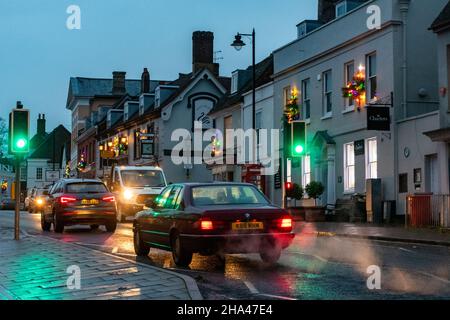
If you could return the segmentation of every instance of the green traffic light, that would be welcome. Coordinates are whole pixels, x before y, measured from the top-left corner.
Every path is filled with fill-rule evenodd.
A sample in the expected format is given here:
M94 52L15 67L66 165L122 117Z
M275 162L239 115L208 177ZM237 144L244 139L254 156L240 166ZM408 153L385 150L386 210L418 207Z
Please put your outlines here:
M298 144L295 148L295 153L300 154L302 154L304 150L303 146L299 145Z
M25 139L21 138L22 139L17 140L16 145L19 149L23 149L26 146L27 142Z

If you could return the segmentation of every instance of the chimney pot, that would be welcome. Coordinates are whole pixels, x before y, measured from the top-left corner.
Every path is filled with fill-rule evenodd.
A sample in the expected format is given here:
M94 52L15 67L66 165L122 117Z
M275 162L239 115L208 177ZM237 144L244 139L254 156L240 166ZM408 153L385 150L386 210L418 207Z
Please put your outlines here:
M207 31L197 31L193 33L192 41L193 39L193 73L197 72L203 68L208 68L212 72L218 76L219 70L219 65L214 62L214 36L213 32Z
M141 77L141 93L150 93L150 74L147 68L144 68L144 70Z
M113 83L112 94L115 95L122 95L126 93L126 89L125 82L126 72L116 71L114 71L113 74Z

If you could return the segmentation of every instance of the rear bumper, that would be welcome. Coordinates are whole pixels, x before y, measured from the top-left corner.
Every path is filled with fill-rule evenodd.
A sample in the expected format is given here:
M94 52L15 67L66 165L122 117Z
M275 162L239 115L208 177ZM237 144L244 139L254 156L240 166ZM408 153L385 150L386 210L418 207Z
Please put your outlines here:
M185 247L190 251L208 254L213 254L217 252L230 253L228 254L249 253L259 253L265 246L277 244L283 249L284 249L290 246L295 236L293 232L288 233L275 233L253 234L238 234L216 235L197 235L181 234L180 236Z
M103 224L112 222L116 220L116 210L112 208L100 208L98 209L72 209L63 211L59 215L65 225L86 224Z

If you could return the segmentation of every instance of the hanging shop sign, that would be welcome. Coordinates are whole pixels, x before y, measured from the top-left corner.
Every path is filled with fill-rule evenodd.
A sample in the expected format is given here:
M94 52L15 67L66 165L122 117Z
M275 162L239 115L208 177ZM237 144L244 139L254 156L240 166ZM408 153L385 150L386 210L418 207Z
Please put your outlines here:
M390 107L376 107L367 107L367 130L382 131L390 131L390 126L391 122L390 115Z
M151 140L141 140L141 154L142 158L149 158L153 156L154 156L154 142Z

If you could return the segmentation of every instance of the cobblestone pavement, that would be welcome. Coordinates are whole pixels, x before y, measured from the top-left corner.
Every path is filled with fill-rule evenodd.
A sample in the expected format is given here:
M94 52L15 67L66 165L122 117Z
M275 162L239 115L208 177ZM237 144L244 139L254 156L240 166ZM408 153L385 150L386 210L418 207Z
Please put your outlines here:
M202 298L195 282L192 278L162 269L131 261L102 252L44 237L37 237L26 235L21 235L21 241L13 241L13 229L0 229L0 300L10 299L31 300L76 300L131 299L158 299L162 300L175 299L187 300ZM67 284L76 285L75 272L69 273L71 265L76 271L79 266L80 274L80 289L69 289Z

